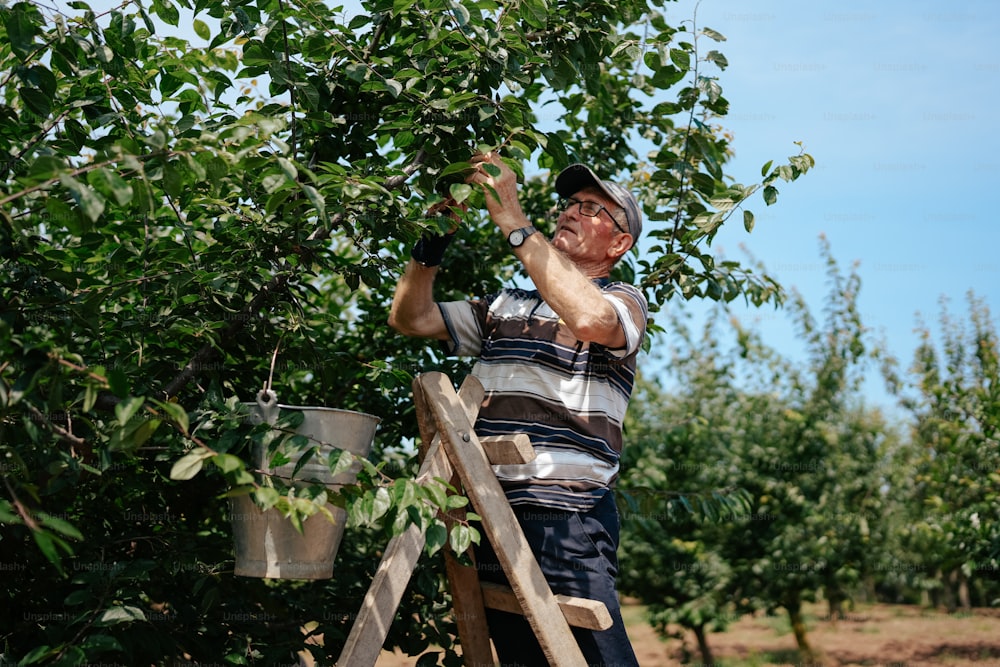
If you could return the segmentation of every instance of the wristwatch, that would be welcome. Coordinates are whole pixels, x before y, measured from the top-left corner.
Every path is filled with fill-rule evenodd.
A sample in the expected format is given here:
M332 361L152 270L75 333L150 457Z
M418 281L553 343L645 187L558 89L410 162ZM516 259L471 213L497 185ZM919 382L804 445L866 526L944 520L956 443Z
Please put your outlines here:
M528 226L516 229L508 235L508 240L511 246L515 248L520 247L528 236L538 231L534 226L528 224Z

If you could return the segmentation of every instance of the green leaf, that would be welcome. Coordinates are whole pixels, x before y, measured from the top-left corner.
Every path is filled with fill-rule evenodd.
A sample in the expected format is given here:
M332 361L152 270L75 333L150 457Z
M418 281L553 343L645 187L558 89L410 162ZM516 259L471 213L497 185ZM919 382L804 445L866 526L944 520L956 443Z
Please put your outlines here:
M8 39L13 51L19 58L24 59L34 48L34 36L38 28L26 9L21 3L17 3L8 11L6 5L2 14L1 14Z
M104 64L108 64L112 62L114 58L114 51L106 45L97 45L94 50L94 57L100 62Z
M204 40L210 41L212 36L211 31L206 23L198 19L194 19L193 24L193 29L196 35L197 35Z
M17 663L19 665L29 665L38 663L47 658L54 650L48 645L41 645L34 648Z
M118 422L122 425L127 424L141 407L144 403L144 398L134 396L124 399L115 405L115 412Z
M460 161L449 164L439 173L438 177L439 179L456 174L461 174L464 176L473 172L475 169L471 163L467 161Z
M105 627L125 623L130 623L136 621L146 621L146 616L140 608L133 606L113 606L102 612L95 621L94 625L98 627Z
M84 394L83 413L91 412L90 411L96 403L99 393L98 387L93 383L88 383L85 388Z
M441 523L436 521L427 528L425 535L425 545L428 555L432 555L442 548L448 540L448 529Z
M748 210L744 210L743 213L744 226L747 232L752 232L755 223L754 216L752 212Z
M763 194L764 200L767 205L771 205L775 203L777 199L778 191L774 186L769 185L764 188Z
M45 557L57 570L62 575L63 569L61 563L60 549L70 556L73 553L71 547L62 539L48 532L38 529L32 530L32 535L39 549Z
M105 197L113 200L119 205L124 205L129 203L133 196L133 191L131 186L116 173L104 167L91 171L88 175L88 183Z
M707 27L702 29L701 33L718 42L722 42L726 41L726 37L713 29Z
M446 508L447 502L447 493L445 487L443 486L444 482L437 478L436 483L426 484L422 487L425 494L432 503L442 509Z
M379 487L376 491L373 501L370 518L372 522L382 517L387 512L391 505L391 497L388 491L385 487Z
M527 24L533 28L541 30L546 28L548 19L548 10L544 0L523 0L520 5L520 16Z
M402 91L403 87L401 83L395 79L389 78L384 81L386 87L394 98L399 98L398 97Z
M457 554L462 554L470 547L473 537L473 529L468 525L457 523L452 528L450 532L450 545L452 550Z
M469 11L461 2L451 2L450 7L460 28L465 28L469 23L471 17Z
M719 68L724 70L728 65L728 59L721 53L712 49L705 57L706 60L715 63Z
M222 454L218 454L211 457L212 463L224 473L231 473L243 468L243 463L240 458L231 454L226 453Z
M153 0L152 5L153 12L160 16L163 21L172 26L178 26L179 22L179 12L170 0Z
M49 116L51 112L51 99L40 90L36 88L24 86L17 90L27 110L36 115L45 118Z
M280 501L281 497L280 493L275 489L271 487L261 486L254 491L254 496L257 503L265 510L273 507Z
M302 468L314 457L318 450L318 447L311 447L301 453L293 469L292 478L299 479L298 475Z
M190 427L189 417L187 412L184 407L177 403L171 402L157 401L153 400L154 404L165 412L171 421L180 429L182 433L187 434Z
M668 116L678 113L682 110L682 106L675 102L667 101L658 103L652 110L651 115L655 117Z
M63 174L59 177L62 185L66 187L84 215L91 223L96 222L103 212L105 205L104 200L95 191L72 176L68 174Z
M36 183L49 180L55 177L67 168L65 161L55 156L41 155L36 158L30 165L26 179Z
M179 198L184 188L184 174L176 162L169 162L163 165L163 174L162 183L164 192L169 196L173 198Z
M275 62L277 57L272 50L261 42L256 40L250 40L244 44L242 61L243 65L248 67L259 66L268 66Z
M680 49L675 48L670 50L670 55L671 61L679 70L687 72L690 67L690 52Z
M116 396L123 399L129 395L130 391L130 385L126 373L120 368L115 367L109 371L107 377L110 390Z
M468 498L462 495L449 495L447 499L446 505L446 509L454 509L464 507L469 503Z
M4 500L0 500L0 523L14 525L23 523L22 518L14 511L13 506L10 501Z
M358 83L364 82L370 69L363 63L352 62L345 67L344 72L348 78Z
M335 477L349 471L356 459L353 454L345 450L336 449L329 455L328 460L331 476Z
M277 160L280 167L285 176L291 181L294 181L298 179L298 170L292 162L286 158L282 157L278 157Z
M84 537L77 528L64 519L58 518L42 512L37 514L42 525L72 539L82 541Z
M722 93L722 89L717 80L709 77L700 77L698 81L698 86L705 94L710 104L714 103L720 99Z
M329 222L325 207L325 201L318 191L311 185L304 183L299 183L299 187L305 194L314 207L320 220L325 223Z
M203 466L205 459L213 456L212 452L199 447L192 450L176 461L173 465L170 472L170 479L182 481L191 479L199 473Z
M449 193L456 203L463 203L472 193L474 191L471 185L464 183L454 183L449 186Z

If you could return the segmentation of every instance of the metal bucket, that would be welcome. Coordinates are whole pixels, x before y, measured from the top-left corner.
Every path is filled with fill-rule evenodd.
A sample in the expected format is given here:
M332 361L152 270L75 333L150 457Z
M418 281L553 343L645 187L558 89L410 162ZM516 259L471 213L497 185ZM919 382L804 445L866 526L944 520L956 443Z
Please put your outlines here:
M321 515L315 515L303 521L301 534L278 510L270 509L262 511L248 495L231 498L231 522L233 530L235 553L235 575L240 576L288 579L323 579L332 577L334 561L343 536L346 517L345 510L328 503L326 507L334 517L335 523ZM361 457L367 456L371 448L379 418L365 413L332 408L279 405L273 392L260 392L255 403L244 403L249 411L249 418L256 423L276 423L280 410L302 411L304 418L296 433L314 439L320 448L321 461L307 461L292 480L290 480L300 454L292 454L290 463L274 468L268 467L266 452L254 451L255 463L259 468L282 478L287 482L322 483L332 490L355 481L359 465L355 464L348 470L334 477L322 461L335 449L342 449Z

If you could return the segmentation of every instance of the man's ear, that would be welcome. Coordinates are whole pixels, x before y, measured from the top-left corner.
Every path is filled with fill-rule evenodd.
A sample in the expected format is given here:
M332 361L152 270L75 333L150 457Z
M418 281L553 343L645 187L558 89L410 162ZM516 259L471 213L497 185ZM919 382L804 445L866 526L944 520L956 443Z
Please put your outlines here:
M607 251L609 256L616 260L625 254L633 245L633 237L627 233L621 233L614 237Z

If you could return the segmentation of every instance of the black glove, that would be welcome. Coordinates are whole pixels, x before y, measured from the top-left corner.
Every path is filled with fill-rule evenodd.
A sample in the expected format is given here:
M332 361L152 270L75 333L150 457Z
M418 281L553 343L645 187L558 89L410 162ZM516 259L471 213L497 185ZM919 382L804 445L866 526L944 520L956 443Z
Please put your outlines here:
M423 265L429 267L437 266L441 264L445 251L450 244L456 232L450 232L445 234L441 234L430 232L425 232L412 249L411 256L414 260Z
M450 194L445 200L434 205L427 211L429 216L440 216L448 213L456 223L456 227L451 231L444 234L429 231L425 231L412 250L411 257L420 264L429 267L437 266L441 264L445 251L450 244L457 229L458 217L449 208L456 205Z

